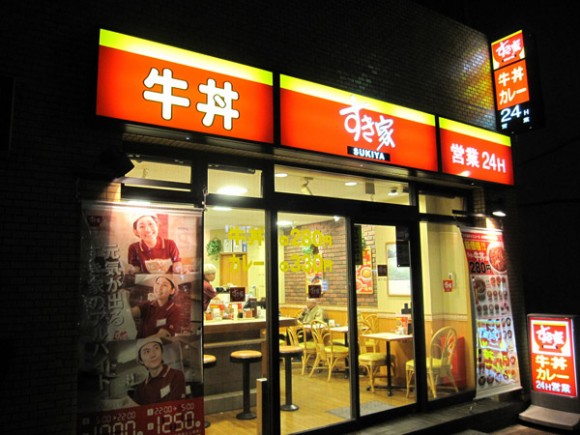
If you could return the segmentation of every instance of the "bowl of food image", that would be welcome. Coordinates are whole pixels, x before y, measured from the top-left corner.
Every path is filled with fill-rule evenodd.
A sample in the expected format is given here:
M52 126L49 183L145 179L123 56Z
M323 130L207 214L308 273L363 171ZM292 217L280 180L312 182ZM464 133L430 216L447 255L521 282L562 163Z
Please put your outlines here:
M487 250L487 254L489 261L490 265L493 271L500 274L505 274L507 271L507 259L505 251L503 244L499 243L490 243Z
M484 301L486 297L486 285L483 279L479 278L474 278L473 281L473 289L476 296L479 301Z

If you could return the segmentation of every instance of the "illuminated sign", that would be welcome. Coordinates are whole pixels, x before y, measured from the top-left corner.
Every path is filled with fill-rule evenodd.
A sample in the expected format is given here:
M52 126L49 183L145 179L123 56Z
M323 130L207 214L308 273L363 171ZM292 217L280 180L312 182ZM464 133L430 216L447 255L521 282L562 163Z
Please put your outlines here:
M514 185L512 154L510 137L505 135L439 117L442 172L448 174L474 179L510 185Z
M500 131L508 133L515 133L528 130L541 123L542 114L539 108L540 97L537 92L533 92L537 81L529 76L534 73L534 68L529 67L529 57L526 53L526 48L532 44L526 44L523 31L518 31L491 44L494 79L497 123Z
M185 50L101 29L100 34L97 91L97 115L135 122L183 130L199 132L262 142L273 142L273 76L270 72Z
M281 143L286 146L381 163L433 171L438 171L435 120L434 115L425 113L295 78L281 75L280 82Z
M545 317L529 315L529 322L530 355L531 365L532 387L534 392L546 393L560 397L577 398L577 387L574 336L574 323L571 318L561 317Z

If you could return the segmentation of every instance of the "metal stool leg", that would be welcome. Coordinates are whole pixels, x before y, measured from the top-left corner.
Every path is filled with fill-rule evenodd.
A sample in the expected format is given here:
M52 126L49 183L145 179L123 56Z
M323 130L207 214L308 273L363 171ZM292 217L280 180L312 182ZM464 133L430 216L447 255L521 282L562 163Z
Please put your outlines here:
M250 374L250 363L245 361L243 363L243 412L236 415L236 418L244 420L247 420L256 418L256 414L250 411L250 386L249 382Z
M292 359L294 355L290 354L284 355L285 363L285 385L286 391L285 395L286 399L286 403L281 406L281 410L286 411L295 411L299 409L299 406L293 404L292 395Z

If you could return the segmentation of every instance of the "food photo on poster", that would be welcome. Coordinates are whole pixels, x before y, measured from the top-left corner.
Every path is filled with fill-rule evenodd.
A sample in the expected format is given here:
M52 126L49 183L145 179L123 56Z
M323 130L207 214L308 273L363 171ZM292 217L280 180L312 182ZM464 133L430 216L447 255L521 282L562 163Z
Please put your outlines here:
M85 203L83 207L83 232L81 242L81 281L80 286L82 301L79 374L78 378L79 406L79 433L114 433L106 430L147 432L154 428L171 428L171 434L200 434L203 423L203 390L201 326L202 305L201 284L201 257L197 242L201 229L201 213L197 211L159 208L138 209L127 206L102 203Z

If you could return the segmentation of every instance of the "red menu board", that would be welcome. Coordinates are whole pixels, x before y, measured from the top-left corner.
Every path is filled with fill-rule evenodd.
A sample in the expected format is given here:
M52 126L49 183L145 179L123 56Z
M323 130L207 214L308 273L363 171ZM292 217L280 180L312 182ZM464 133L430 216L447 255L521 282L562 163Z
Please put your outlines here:
M577 398L577 389L576 368L574 338L574 329L572 319L563 317L549 317L530 315L528 319L530 346L530 351L532 386L533 391L571 398Z
M477 398L487 397L521 388L516 345L507 273L508 263L502 233L497 230L465 227L461 229L470 275L473 304L475 308L476 346L477 358L476 362Z
M381 163L432 171L438 171L435 120L434 115L425 113L295 78L281 75L280 80L281 143L286 146Z
M442 172L452 175L510 185L514 184L511 140L509 136L504 135L447 119L439 118L442 168Z
M269 143L273 142L273 74L270 72L185 50L101 29L100 34L96 115L188 131L193 131Z

